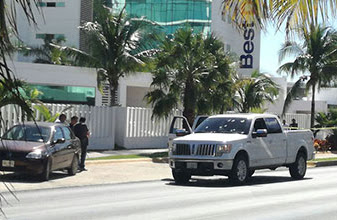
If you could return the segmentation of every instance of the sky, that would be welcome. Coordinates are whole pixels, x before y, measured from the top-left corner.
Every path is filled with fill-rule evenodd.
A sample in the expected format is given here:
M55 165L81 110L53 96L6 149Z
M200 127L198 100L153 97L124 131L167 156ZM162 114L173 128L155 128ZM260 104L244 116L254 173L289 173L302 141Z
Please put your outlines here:
M265 73L276 76L280 77L283 75L278 74L277 71L278 67L281 65L278 61L278 53L281 47L285 40L285 32L283 31L276 31L275 27L269 26L268 27L266 31L261 31L261 38L260 59L260 72ZM286 61L290 61L292 59L288 58L284 60ZM292 79L287 79L290 80Z
M278 30L276 33L276 28L270 25L269 24L266 31L261 31L261 37L260 60L260 72L265 73L267 73L271 75L280 77L283 75L278 74L277 71L278 67L281 65L278 61L278 53L281 47L285 40L285 33L286 32ZM330 19L334 22L329 23L328 26L331 26L337 29L337 19ZM289 57L285 59L283 63L289 61L293 60L294 59ZM296 81L296 78L292 79L288 78L288 81ZM284 77L287 74L283 74Z

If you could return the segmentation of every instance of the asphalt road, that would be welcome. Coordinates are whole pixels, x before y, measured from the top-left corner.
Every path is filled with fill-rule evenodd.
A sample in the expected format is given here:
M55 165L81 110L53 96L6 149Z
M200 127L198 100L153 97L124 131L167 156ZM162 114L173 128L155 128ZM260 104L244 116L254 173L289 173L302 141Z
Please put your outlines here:
M16 201L11 195L5 193L5 197L11 203L9 205L2 202L3 210L9 219L22 219L26 220L35 219L63 219L111 219L115 220L124 219L139 219L143 220L154 219L254 219L262 220L295 219L303 219L307 220L314 219L337 219L337 166L331 167L314 168L308 169L305 180L294 181L290 178L287 170L273 171L260 171L256 173L246 186L231 187L225 177L213 178L194 178L190 184L183 186L175 185L171 179L165 179L158 181L153 181L133 183L113 184L91 186L36 190L17 192L16 195L20 201Z

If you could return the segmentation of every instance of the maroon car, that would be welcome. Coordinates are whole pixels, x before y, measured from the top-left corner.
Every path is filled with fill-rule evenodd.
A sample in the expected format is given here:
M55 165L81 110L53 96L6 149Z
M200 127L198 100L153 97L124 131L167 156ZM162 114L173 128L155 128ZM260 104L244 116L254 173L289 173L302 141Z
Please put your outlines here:
M51 172L57 170L67 170L70 175L74 175L77 173L79 157L81 151L79 139L75 137L71 129L66 125L59 123L51 123L39 122L37 123L29 122L22 124L16 125L11 128L2 136L0 144L0 170L3 171L26 172L40 176L42 180L48 180Z

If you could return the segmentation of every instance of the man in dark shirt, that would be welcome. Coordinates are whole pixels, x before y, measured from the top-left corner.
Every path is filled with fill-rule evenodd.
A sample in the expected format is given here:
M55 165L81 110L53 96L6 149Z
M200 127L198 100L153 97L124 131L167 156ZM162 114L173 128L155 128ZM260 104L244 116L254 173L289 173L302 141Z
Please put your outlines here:
M74 128L78 121L78 117L77 116L73 116L72 118L71 116L71 121L69 125L69 126L74 132Z
M74 130L75 135L80 139L81 143L81 160L79 166L80 171L86 171L85 166L85 162L87 150L88 143L89 131L85 123L86 119L83 117L81 117L78 124L75 125Z
M289 126L290 126L291 130L295 130L298 129L298 123L296 122L296 118L295 120L293 117L292 122Z

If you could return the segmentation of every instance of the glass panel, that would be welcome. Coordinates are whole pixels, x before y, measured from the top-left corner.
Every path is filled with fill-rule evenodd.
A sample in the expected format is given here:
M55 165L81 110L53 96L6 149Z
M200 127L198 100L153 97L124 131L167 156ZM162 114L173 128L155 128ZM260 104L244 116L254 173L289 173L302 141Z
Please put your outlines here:
M37 85L31 85L32 87L37 89L38 90L43 93L39 96L39 98L42 102L51 103L76 104L80 104L95 105L95 88L93 87L88 87L66 86L59 86Z
M63 135L62 131L60 127L56 127L56 129L53 140L56 141L59 139L65 138L63 136Z
M211 1L207 0L118 0L109 2L113 7L114 11L118 12L126 4L126 12L132 17L140 17L144 16L148 19L156 22L163 26L166 34L173 34L177 29L185 27L187 25L192 27L195 32L202 32L208 35L210 31L211 13Z
M65 2L57 2L56 5L56 7L65 7Z
M64 136L66 140L70 140L71 138L71 133L68 127L62 127L64 134Z
M9 131L4 134L2 138L4 139L11 140L18 140L36 142L46 142L49 140L50 134L50 128L48 127L38 127L35 125L30 126L28 125L19 125L12 127Z
M254 131L257 131L259 129L267 129L265 122L263 118L259 118L255 120L254 127Z
M204 121L196 128L195 133L230 133L247 134L249 133L249 129L251 124L251 120L249 119L244 118L228 117L221 117L217 118L209 118Z
M267 127L268 133L281 133L282 131L281 127L277 120L274 118L266 118L265 121Z

